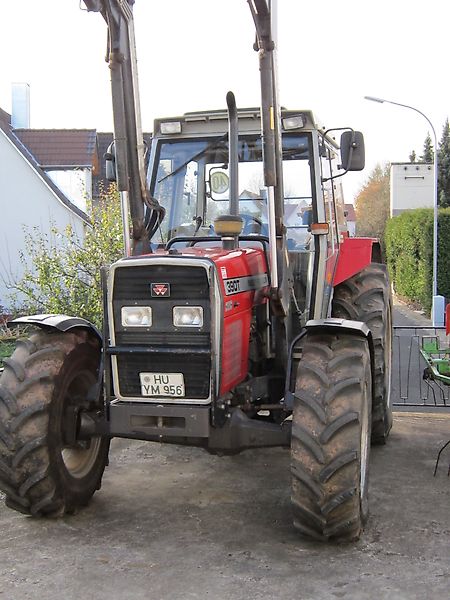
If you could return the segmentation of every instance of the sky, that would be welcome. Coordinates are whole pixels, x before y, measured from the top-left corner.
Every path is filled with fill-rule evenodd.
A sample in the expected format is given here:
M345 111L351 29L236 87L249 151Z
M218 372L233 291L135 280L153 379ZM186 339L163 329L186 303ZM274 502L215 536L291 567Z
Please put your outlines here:
M445 119L450 116L450 101L448 28L450 21L450 2L446 0L365 0L278 0L278 57L280 102L288 109L312 109L318 122L328 128L350 126L364 133L366 149L366 168L363 172L347 174L343 179L347 201L351 202L377 162L406 162L413 148L420 155L429 126L423 117L411 110L364 100L365 95L377 96L412 106L424 112L434 125L439 140ZM151 132L155 117L174 116L192 110L224 108L227 90L233 90L239 107L260 106L258 57L253 49L254 25L246 0L136 0L134 9L143 129ZM100 14L81 11L79 0L0 0L2 27L0 39L0 107L11 112L11 82L28 82L31 87L31 128L94 128L100 131L113 131L108 67L104 60L106 48L106 26Z

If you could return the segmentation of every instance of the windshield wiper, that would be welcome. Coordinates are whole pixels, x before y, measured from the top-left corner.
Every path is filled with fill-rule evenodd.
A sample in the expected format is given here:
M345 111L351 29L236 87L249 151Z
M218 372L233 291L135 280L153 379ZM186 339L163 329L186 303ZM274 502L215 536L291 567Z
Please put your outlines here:
M175 175L187 166L190 162L195 161L202 157L209 151L216 148L221 144L228 138L228 134L226 134L220 138L213 140L206 145L204 149L189 158L183 163L170 173L166 175L157 181L157 185L158 184L167 179Z

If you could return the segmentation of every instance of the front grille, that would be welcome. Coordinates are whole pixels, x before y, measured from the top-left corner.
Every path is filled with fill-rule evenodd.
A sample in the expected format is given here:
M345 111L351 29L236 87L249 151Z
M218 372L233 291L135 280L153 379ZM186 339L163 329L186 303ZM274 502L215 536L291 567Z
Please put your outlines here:
M139 372L184 373L185 393L187 398L202 399L209 398L209 376L211 365L211 355L203 355L190 354L187 350L186 354L180 355L155 354L149 355L140 354L126 355L118 355L117 358L121 396L140 397L141 393Z
M120 395L124 397L141 397L140 372L183 373L185 384L185 398L204 399L209 398L210 388L211 356L211 319L208 274L204 267L187 265L176 259L174 265L160 264L151 264L155 259L149 259L148 264L134 266L130 264L117 267L114 274L113 295L113 310L115 325L115 348L113 352L117 357L118 379ZM142 328L122 327L120 314L122 306L136 305L148 305L152 307L153 321L151 328ZM174 328L172 316L173 307L178 305L202 306L204 325L201 329ZM151 297L151 283L170 283L170 297ZM151 354L139 352L139 348L151 348ZM128 352L133 346L137 346L136 352ZM177 353L169 351L177 349Z
M183 265L153 265L121 267L116 269L114 280L114 300L123 300L146 301L151 297L150 288L150 283L170 283L170 294L171 300L187 300L192 301L205 300L209 299L209 288L206 268ZM164 302L165 298L152 298L158 302Z
M209 347L210 343L210 336L209 331L205 333L179 332L156 333L140 332L127 331L116 331L116 341L117 345L159 345L177 347Z

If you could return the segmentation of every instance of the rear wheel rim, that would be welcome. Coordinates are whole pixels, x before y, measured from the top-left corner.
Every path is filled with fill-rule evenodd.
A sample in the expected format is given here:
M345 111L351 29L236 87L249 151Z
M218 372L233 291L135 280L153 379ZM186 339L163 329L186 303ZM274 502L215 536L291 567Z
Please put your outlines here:
M393 350L392 345L392 317L391 308L389 307L387 311L386 338L385 366L385 386L386 402L386 406L388 410L391 408L391 390L392 368L392 354Z

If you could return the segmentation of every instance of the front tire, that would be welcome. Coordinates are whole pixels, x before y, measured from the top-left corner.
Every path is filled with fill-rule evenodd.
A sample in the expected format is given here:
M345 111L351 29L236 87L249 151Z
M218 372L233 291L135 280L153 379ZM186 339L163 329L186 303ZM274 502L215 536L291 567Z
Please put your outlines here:
M19 341L18 346L11 358L5 362L5 369L0 381L0 488L6 495L6 505L23 513L34 516L60 516L66 513L73 513L80 507L86 505L95 491L99 489L109 450L109 439L96 437L86 442L67 441L67 422L79 408L94 409L100 406L89 406L87 399L89 389L97 382L100 359L100 346L99 341L84 330L75 333L39 332L27 340Z
M370 436L371 392L372 378L369 346L366 339L346 334L317 334L308 334L302 349L302 357L299 364L294 401L291 445L292 503L295 527L304 535L322 541L331 540L344 542L358 539L368 515L368 484Z

